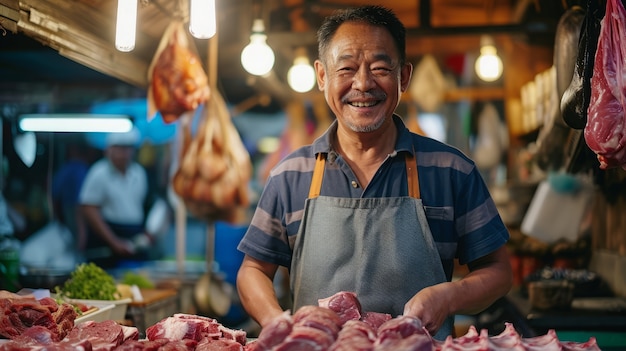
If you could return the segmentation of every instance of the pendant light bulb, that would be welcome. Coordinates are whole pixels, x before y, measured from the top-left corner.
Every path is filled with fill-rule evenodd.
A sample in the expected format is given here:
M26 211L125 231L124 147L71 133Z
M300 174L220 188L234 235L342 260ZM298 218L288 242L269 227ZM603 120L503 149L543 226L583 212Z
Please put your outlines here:
M475 69L476 73L480 79L486 82L493 82L500 78L503 72L503 62L497 54L497 50L491 38L487 36L483 36L481 39L481 47L480 51L481 53L475 63Z
M300 93L309 92L314 86L316 81L315 72L313 68L310 64L305 50L299 50L294 61L294 65L289 70L287 75L288 83L293 90Z
M189 32L195 37L199 39L208 39L212 37L216 34L216 11L215 0L191 0L190 5L190 19Z
M266 41L267 37L264 33L264 27L262 19L255 19L249 44L242 50L241 57L241 63L245 70L251 74L259 76L265 76L270 72L274 64L275 58L273 50L267 45Z
M133 50L135 46L137 14L137 0L118 0L116 24L116 34L115 45L117 50L124 52L129 52Z

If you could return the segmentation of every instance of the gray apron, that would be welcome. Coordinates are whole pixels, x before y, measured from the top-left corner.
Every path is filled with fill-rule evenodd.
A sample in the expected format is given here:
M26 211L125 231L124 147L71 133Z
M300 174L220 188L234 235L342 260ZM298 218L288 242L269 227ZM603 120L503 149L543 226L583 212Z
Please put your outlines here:
M328 297L340 291L351 291L356 293L364 311L388 313L395 317L403 314L405 304L420 290L426 287L447 281L442 264L428 225L420 196L417 167L414 156L409 153L406 157L409 197L371 198L343 198L319 196L325 164L325 154L320 153L316 161L309 197L306 201L303 218L294 246L291 268L290 281L295 311L305 305L318 305L318 299ZM434 338L442 340L453 332L453 316L449 316Z

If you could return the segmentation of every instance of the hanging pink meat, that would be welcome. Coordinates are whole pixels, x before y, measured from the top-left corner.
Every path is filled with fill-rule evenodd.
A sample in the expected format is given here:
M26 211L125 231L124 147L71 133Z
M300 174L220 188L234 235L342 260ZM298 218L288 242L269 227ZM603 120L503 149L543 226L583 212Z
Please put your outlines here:
M620 0L607 0L606 11L601 23L601 28L591 81L592 94L588 111L588 120L584 130L585 140L590 149L596 153L601 169L620 167L626 169L626 33L626 11Z

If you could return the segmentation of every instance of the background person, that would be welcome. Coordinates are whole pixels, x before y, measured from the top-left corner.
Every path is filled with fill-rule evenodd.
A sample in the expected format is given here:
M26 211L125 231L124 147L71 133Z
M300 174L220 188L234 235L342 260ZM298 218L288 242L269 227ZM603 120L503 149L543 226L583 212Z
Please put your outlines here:
M79 198L82 212L88 225L87 245L85 252L86 261L91 261L104 268L109 268L117 266L121 260L144 260L149 258L154 242L153 236L144 229L145 214L144 204L149 194L147 175L143 167L134 160L136 149L140 142L140 136L137 130L126 133L112 133L107 137L105 153L105 157L93 164L89 170L82 186Z
M85 251L87 236L87 226L84 219L80 212L79 196L82 185L93 159L89 157L91 154L89 146L83 142L77 142L71 141L66 147L64 162L54 174L52 180L51 192L52 200L55 216L59 221L69 229L73 236L75 247L77 253Z
M367 6L340 12L324 21L318 32L319 58L315 63L317 82L336 120L320 138L288 155L272 170L249 227L238 248L246 254L237 276L237 286L244 309L263 327L283 312L276 298L272 281L279 266L289 267L294 311L305 305L317 305L317 300L341 291L355 291L365 310L418 317L431 334L441 340L453 332L453 315L478 313L508 292L512 284L511 269L505 245L509 236L474 162L457 149L426 137L411 133L394 112L411 79L412 65L405 61L405 28L390 10L378 6ZM469 268L469 273L459 280L451 281L455 257Z

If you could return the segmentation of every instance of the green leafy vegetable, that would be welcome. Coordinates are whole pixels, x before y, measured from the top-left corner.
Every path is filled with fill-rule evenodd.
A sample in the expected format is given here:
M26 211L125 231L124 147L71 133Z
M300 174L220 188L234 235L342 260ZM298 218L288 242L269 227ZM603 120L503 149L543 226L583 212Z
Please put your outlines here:
M71 274L70 278L64 283L62 287L55 287L56 293L63 297L74 299L103 300L115 300L119 299L116 283L113 277L93 262L80 264Z
M147 277L139 273L131 272L133 271L129 271L124 274L122 278L121 283L126 284L130 286L135 285L140 288L154 288L154 283Z

